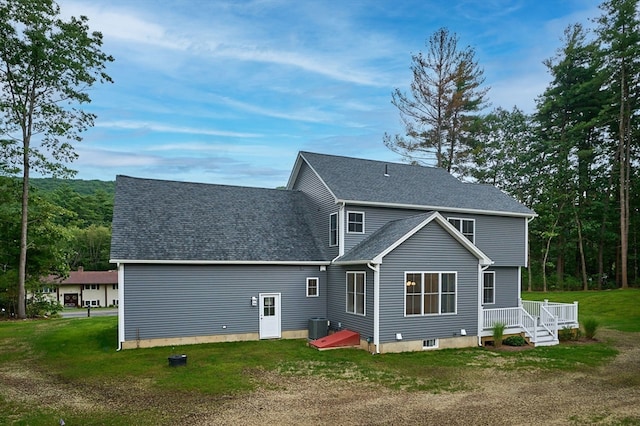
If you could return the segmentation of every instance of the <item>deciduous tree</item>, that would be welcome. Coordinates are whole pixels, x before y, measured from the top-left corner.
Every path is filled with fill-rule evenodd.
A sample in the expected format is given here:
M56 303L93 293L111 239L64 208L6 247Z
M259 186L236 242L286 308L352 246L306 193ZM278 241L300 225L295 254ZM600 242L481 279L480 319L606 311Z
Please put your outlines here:
M32 169L45 174L64 175L72 172L64 165L77 157L73 144L81 140L81 133L93 125L95 115L85 111L80 107L91 100L86 90L98 82L112 82L105 70L106 64L114 59L101 51L102 35L98 32L89 32L87 16L72 17L68 20L61 19L59 6L52 0L0 0L0 130L3 158L0 164L4 172L22 171L22 196L20 246L18 278L19 294L18 317L25 318L25 281L27 277L27 261L29 210L29 179Z

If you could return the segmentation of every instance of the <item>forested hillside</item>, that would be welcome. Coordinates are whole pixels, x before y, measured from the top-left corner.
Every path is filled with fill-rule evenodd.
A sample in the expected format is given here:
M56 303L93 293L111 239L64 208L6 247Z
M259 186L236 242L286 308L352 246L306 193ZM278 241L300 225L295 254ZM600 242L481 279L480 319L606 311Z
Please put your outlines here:
M68 186L73 191L81 195L91 195L101 191L113 196L115 189L115 181L86 180L78 179L67 179L45 178L31 178L30 183L31 181L32 186L44 192L53 192L64 186Z

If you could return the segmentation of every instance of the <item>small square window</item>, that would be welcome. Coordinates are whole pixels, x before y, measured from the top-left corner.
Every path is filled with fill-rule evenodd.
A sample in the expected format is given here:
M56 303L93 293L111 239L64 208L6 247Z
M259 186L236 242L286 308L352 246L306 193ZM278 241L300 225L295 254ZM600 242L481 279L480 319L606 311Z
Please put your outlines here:
M467 239L473 243L475 243L475 221L476 220L472 219L450 218L452 217L448 218L448 220L454 227L464 235Z
M350 233L364 233L364 212L348 212L347 215L348 220L347 223L347 231Z

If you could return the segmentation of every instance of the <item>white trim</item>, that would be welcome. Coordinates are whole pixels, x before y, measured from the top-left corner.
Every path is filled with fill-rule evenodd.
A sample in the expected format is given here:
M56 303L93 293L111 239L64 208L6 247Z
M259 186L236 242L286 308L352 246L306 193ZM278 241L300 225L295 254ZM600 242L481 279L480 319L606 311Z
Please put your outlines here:
M455 220L460 221L460 229L457 230L464 235L463 228L464 230L464 221L468 221L473 223L473 231L472 240L469 240L474 244L475 244L476 228L476 220L473 218L467 218L452 216L448 216L446 217L447 221Z
M367 296L366 298L367 290L367 276L366 271L363 271L346 271L345 280L345 311L346 313L364 317L366 317L366 308ZM347 310L349 300L348 291L348 280L349 274L364 274L363 285L363 313L358 313L357 310L356 298L357 292L356 280L354 278L354 298L353 303L354 309L353 313Z
M317 177L325 188L334 199L337 204L338 200L336 196L331 190L330 188L322 178L318 172L312 167L309 161L304 158L303 154L299 152L294 165L294 168L287 184L287 189L292 189L292 184L296 181L302 164L301 161L304 161L311 170Z
M329 247L335 247L339 245L339 212L332 212L334 213L330 213L329 228ZM332 244L333 231L332 228L332 218L335 217L335 232L336 234L335 243Z
M425 350L434 350L439 348L439 339L437 338L430 338L428 339L423 339L423 345L422 349ZM434 345L432 346L426 346L425 343L430 340L434 341Z
M518 301L522 301L521 296L522 286L521 267L518 267L518 274L517 278L518 290ZM528 271L528 273L531 273L531 271Z
M346 235L345 228L345 205L344 203L340 205L339 214L339 229L338 233L339 239L339 252L338 257L345 255L345 233Z
M525 219L525 243L524 264L528 269L529 265L529 225L528 227L529 223L530 222L535 218L531 218Z
M125 283L125 264L118 263L117 267L118 271L118 297L119 301L118 310L118 329L119 341L118 350L120 350L125 340L125 321L124 317L125 311L124 287Z
M306 297L311 298L315 297L319 297L320 283L320 281L318 277L307 277L306 280ZM316 282L316 294L314 295L310 295L309 292L309 284L310 280L315 280Z
M374 263L382 263L382 259L389 253L399 246L429 223L435 220L452 236L477 258L479 259L481 265L485 266L493 264L493 261L478 248L473 244L451 224L438 212L433 212L429 217L415 227L378 255L371 261Z
M404 289L404 318L416 318L442 316L457 315L458 289L458 271L423 270L421 271L404 271L404 280L403 285ZM421 302L421 314L412 314L408 315L406 311L407 307L406 300L407 302L407 274L420 275L422 280L421 293L419 293ZM427 274L438 274L438 291L437 295L438 299L438 313L424 313L424 302L425 288L424 275ZM455 298L454 303L454 312L442 312L442 274L453 274L455 278L455 289L454 294Z
M194 265L297 265L295 266L302 265L330 265L331 261L240 261L218 260L154 260L132 259L110 259L109 263L141 264L155 264Z
M365 212L361 211L347 210L346 213L346 232L350 234L365 234ZM358 214L362 215L362 231L350 231L349 228L349 224L351 223L349 220L349 215L351 214ZM354 224L358 224L360 222L353 222Z
M372 264L370 263L366 265L374 271L374 293L373 297L374 299L373 336L373 341L376 353L380 352L380 284L380 264ZM365 298L365 307L366 305L366 296ZM366 284L365 287L366 290Z
M483 290L482 277L483 271L489 267L478 264L477 277L478 282L477 291L477 324L478 346L482 346L481 332L483 329L483 319L484 315L482 303L483 299Z
M259 339L266 339L281 338L282 334L281 315L281 299L282 301L281 293L259 293ZM277 318L277 326L278 330L277 335L264 335L263 324L262 317L263 319L264 301L265 297L275 297L275 315Z
M462 208L458 208L443 206L416 205L412 204L391 203L381 202L362 201L338 199L335 201L355 205L377 207L387 207L409 209L429 211L436 211L440 210L450 212L459 213L480 214L485 215L518 217L533 218L539 216L535 213L531 214L512 212L485 210Z
M482 278L482 305L495 305L496 301L496 275L495 271L485 271L487 270L483 271L481 276ZM493 302L485 302L484 298L485 284L485 274L491 274L493 277Z

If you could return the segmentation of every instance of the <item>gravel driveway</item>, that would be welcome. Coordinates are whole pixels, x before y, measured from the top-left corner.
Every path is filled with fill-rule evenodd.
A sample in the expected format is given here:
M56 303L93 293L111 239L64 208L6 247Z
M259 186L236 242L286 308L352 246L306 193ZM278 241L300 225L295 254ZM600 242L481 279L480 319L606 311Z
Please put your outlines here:
M546 370L501 370L496 356L496 367L476 369L470 374L466 368L461 378L465 391L435 393L392 390L365 381L284 375L274 372L252 372L263 386L253 393L227 397L209 396L198 393L181 395L176 399L151 393L143 383L112 383L79 388L77 383L51 383L50 379L27 368L4 365L0 367L0 397L29 404L46 405L53 409L72 406L74 410L134 412L150 408L163 414L168 425L378 425L563 425L567 424L640 425L640 333L607 332L621 353L610 363L587 372L557 372Z

